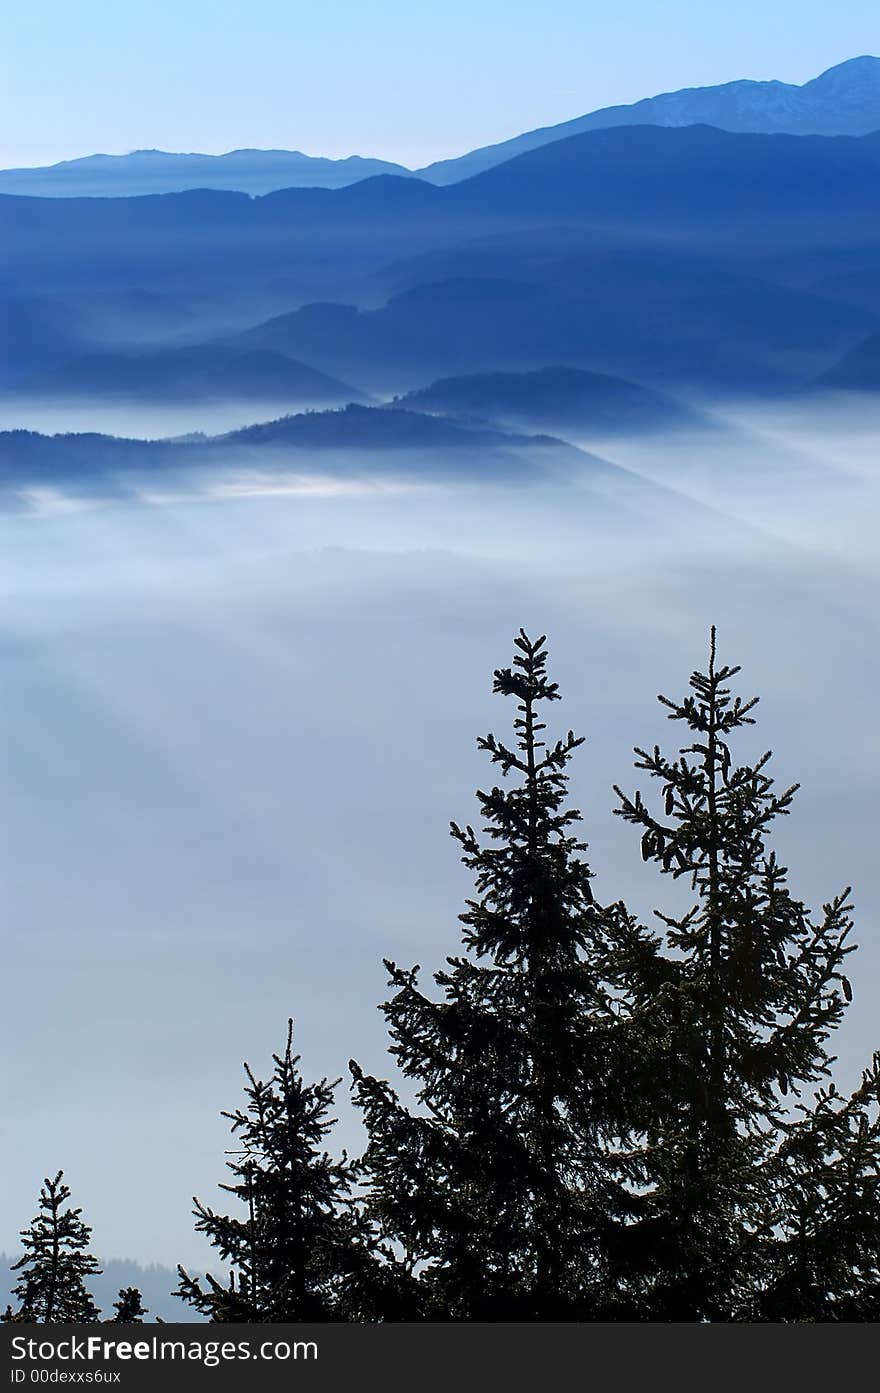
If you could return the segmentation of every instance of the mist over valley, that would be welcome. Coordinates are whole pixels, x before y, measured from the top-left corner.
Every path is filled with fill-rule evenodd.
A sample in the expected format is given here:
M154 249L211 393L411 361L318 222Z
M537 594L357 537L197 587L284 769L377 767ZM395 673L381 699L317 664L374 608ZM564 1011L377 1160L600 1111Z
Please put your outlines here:
M778 782L804 785L777 841L801 894L819 905L851 881L857 910L858 986L835 1068L848 1087L877 1041L880 901L872 808L880 767L877 735L880 472L880 107L874 105L876 58L792 93L725 93L626 109L646 124L595 121L449 169L324 171L328 187L279 185L265 161L238 161L241 188L192 186L172 158L0 174L0 651L4 707L0 817L8 969L16 983L4 1025L26 1067L7 1078L8 1106L29 1122L9 1156L0 1212L0 1248L15 1251L23 1202L59 1152L102 1251L205 1270L206 1248L191 1230L191 1194L213 1196L243 1058L267 1061L293 1014L305 1073L337 1079L351 1055L386 1076L383 957L434 968L456 949L461 904L472 889L447 826L479 816L472 792L488 778L475 738L507 720L490 688L520 626L549 636L561 727L587 736L572 778L601 898L622 897L647 920L661 899L628 829L611 816L613 783L632 783L632 747L668 737L656 694L680 695L716 624L725 661L743 664L743 687L762 696L754 748L774 748ZM356 1154L363 1133L341 1085L341 1140ZM119 186L135 167L172 193ZM120 1174L139 1195L135 1232Z

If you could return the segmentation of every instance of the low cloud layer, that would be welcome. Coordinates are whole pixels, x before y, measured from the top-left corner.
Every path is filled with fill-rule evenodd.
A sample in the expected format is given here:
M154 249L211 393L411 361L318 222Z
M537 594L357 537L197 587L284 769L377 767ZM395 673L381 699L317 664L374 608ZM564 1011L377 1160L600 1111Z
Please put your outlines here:
M878 478L865 418L731 409L725 434L696 446L683 437L589 445L628 473L603 495L574 477L536 486L460 486L283 494L259 487L155 505L121 500L0 518L0 581L3 587L0 819L7 946L6 1052L29 1063L8 1077L8 1109L18 1120L0 1208L0 1248L13 1249L45 1175L63 1166L102 1251L149 1261L205 1262L188 1217L192 1193L213 1200L228 1136L217 1112L239 1099L244 1057L260 1072L293 1014L306 1074L341 1075L351 1054L379 1074L389 1069L377 1005L384 993L383 955L433 968L455 947L467 883L447 823L475 817L474 789L491 777L475 737L508 728L512 712L490 692L492 668L507 663L518 626L547 632L565 703L553 714L588 737L574 767L573 797L584 812L599 895L625 898L643 915L668 902L668 890L640 860L631 832L611 816L611 782L634 786L631 745L675 740L655 693L681 694L716 622L723 658L744 664L743 692L763 697L753 744L776 749L776 778L804 786L777 840L795 892L815 905L852 881L858 914L855 1002L840 1042L840 1080L848 1084L878 1039L880 952L872 926L880 909L874 803L880 760L876 723L878 573L870 522L877 516ZM340 1142L361 1144L342 1086Z

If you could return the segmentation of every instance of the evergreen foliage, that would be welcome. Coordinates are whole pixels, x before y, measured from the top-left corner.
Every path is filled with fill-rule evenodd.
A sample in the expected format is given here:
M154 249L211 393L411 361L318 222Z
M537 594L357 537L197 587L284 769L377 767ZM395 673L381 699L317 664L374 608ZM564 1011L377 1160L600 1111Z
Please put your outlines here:
M11 1268L21 1274L13 1290L18 1303L17 1312L8 1311L5 1318L43 1324L90 1323L99 1321L99 1313L85 1285L85 1279L100 1273L98 1262L88 1251L92 1231L81 1218L82 1209L66 1206L72 1192L63 1181L63 1172L59 1171L53 1179L46 1178L40 1193L39 1212L28 1228L20 1232L24 1254Z
M769 752L750 764L735 765L731 745L742 728L753 724L756 700L733 696L730 685L740 668L717 665L714 628L707 672L692 674L689 694L678 703L661 696L670 720L684 724L690 739L674 758L637 748L637 765L659 783L661 811L617 789L620 815L641 831L641 855L673 879L686 878L695 899L678 915L657 914L666 929L662 938L637 931L629 920L618 960L631 1009L632 1061L639 1078L642 1145L637 1161L645 1210L634 1234L640 1269L638 1295L645 1319L691 1321L854 1319L877 1306L880 1253L880 1125L877 1118L880 1056L876 1057L855 1094L845 1100L827 1080L834 1061L827 1044L853 994L843 969L851 948L849 890L837 895L814 917L787 888L787 873L767 843L774 820L789 813L797 785L778 792L768 772ZM812 1085L822 1085L809 1102L801 1101Z
M138 1288L134 1287L120 1288L118 1299L114 1304L115 1314L113 1318L113 1323L132 1324L144 1324L143 1317L148 1313L143 1304L142 1296Z
M223 1216L195 1199L196 1230L206 1235L230 1270L226 1285L207 1274L204 1285L180 1268L178 1295L211 1321L272 1323L340 1320L369 1314L369 1281L374 1262L370 1234L353 1201L358 1169L346 1156L334 1162L324 1149L324 1139L334 1123L328 1118L335 1086L325 1080L306 1086L298 1070L299 1057L292 1053L292 1020L284 1053L274 1056L274 1073L266 1083L258 1079L245 1063L247 1108L225 1113L238 1144L227 1164L234 1180L220 1187L239 1200L243 1213Z
M432 1320L583 1320L610 1313L616 1304L608 1273L614 1230L634 1205L617 1178L618 1163L610 1140L620 1133L627 1088L616 1017L599 969L606 950L606 913L595 904L582 842L572 832L581 815L565 804L567 765L582 741L571 731L549 744L543 740L543 708L559 700L558 685L547 678L545 638L533 640L520 630L512 667L495 671L494 691L518 703L511 747L489 734L478 743L510 786L477 793L486 835L451 824L464 863L475 876L476 894L462 915L464 950L435 975L439 1000L421 991L417 972L386 961L394 994L384 1005L394 1056L404 1076L415 1084L420 1110L407 1109L388 1083L366 1075L352 1062L355 1094L367 1123L368 1212L396 1253L413 1313Z

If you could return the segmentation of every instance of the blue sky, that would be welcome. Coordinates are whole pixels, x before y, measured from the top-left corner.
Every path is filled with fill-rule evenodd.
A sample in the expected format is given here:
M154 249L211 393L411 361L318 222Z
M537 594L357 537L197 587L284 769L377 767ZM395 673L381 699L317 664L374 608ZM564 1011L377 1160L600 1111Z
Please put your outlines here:
M372 154L419 164L599 107L675 88L751 76L800 82L848 56L880 50L880 15L875 0L771 0L743 0L726 12L715 0L547 0L540 14L533 0L327 0L319 5L291 0L111 0L14 0L5 15L0 56L0 166L40 163L101 150L115 152L142 147L220 151L238 146L295 147L317 155Z

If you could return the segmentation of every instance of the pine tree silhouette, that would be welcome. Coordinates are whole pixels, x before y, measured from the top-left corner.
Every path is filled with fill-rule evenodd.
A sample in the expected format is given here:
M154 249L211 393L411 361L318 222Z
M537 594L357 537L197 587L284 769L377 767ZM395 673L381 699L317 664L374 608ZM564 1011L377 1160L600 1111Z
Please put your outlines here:
M65 1207L71 1192L63 1180L63 1172L59 1171L53 1179L46 1178L40 1193L39 1212L28 1228L20 1233L25 1254L11 1268L21 1273L13 1292L18 1302L18 1310L10 1317L33 1323L91 1323L99 1320L99 1313L85 1285L85 1279L101 1273L97 1260L87 1252L92 1230L81 1220L81 1208Z
M227 1163L235 1182L220 1187L237 1198L244 1212L239 1216L222 1216L195 1199L196 1230L205 1234L231 1269L226 1286L208 1273L204 1286L180 1267L178 1295L212 1321L269 1323L338 1320L363 1317L368 1308L371 1273L375 1263L370 1232L353 1201L358 1169L345 1155L334 1162L322 1146L334 1123L328 1117L336 1085L325 1080L306 1086L298 1070L299 1057L292 1054L292 1020L284 1053L273 1057L275 1069L269 1082L259 1081L245 1063L247 1108L224 1113L238 1142Z
M120 1288L118 1299L114 1304L115 1314L113 1318L113 1323L134 1324L144 1324L143 1317L148 1314L143 1304L142 1296L137 1287Z
M671 720L685 724L692 737L675 758L637 748L637 764L661 785L662 813L617 788L620 816L641 830L641 854L668 876L688 879L696 901L677 917L659 913L665 941L630 929L620 952L631 1005L631 1060L644 1107L640 1174L645 1211L636 1231L644 1315L653 1320L827 1319L836 1300L849 1312L876 1300L880 1237L877 1170L880 1152L876 1115L880 1062L877 1057L854 1096L844 1101L829 1084L811 1104L800 1103L804 1088L828 1078L833 1059L826 1044L852 993L843 969L851 926L848 890L828 903L816 919L789 892L784 868L768 845L771 824L789 812L797 786L777 792L767 771L770 755L735 766L730 746L740 728L754 724L755 698L744 701L730 690L739 668L717 665L714 627L707 672L692 674L689 694L679 703L660 697Z
M477 793L487 838L452 823L465 865L474 873L477 893L462 916L464 952L434 976L443 996L437 1001L420 990L417 972L386 961L394 993L384 1006L394 1056L404 1076L416 1083L420 1112L407 1110L388 1083L366 1075L352 1062L355 1095L367 1125L368 1210L395 1251L421 1318L464 1320L586 1320L613 1308L609 1276L614 1228L638 1203L626 1199L609 1135L623 1136L626 1066L618 1051L622 1035L602 978L606 913L594 903L584 845L571 833L581 814L564 805L569 760L582 741L570 731L550 745L543 741L542 708L559 700L558 686L547 678L545 637L533 641L520 630L513 667L495 671L494 691L517 701L512 748L489 735L478 743L512 786Z

